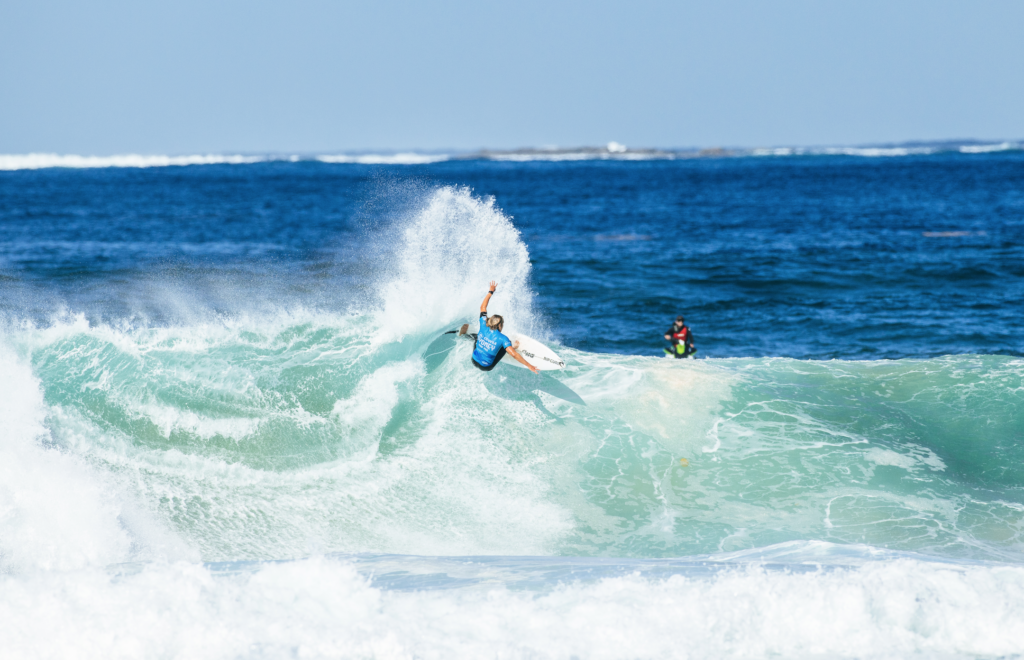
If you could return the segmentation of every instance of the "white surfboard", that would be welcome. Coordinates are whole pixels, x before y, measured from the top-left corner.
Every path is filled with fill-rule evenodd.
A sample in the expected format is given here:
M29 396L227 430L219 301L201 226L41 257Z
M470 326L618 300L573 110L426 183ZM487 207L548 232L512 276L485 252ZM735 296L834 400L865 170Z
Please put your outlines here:
M564 368L565 364L563 360L549 348L540 342L527 336L520 334L513 339L513 346L517 340L518 344L515 350L528 362L539 370L558 370ZM509 355L501 361L525 369L526 367Z

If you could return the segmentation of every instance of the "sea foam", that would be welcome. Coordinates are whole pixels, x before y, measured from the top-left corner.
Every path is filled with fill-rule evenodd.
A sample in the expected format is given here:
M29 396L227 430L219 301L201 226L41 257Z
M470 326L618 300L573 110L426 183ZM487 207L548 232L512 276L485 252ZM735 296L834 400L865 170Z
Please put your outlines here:
M35 578L0 577L0 634L11 657L129 658L163 655L196 658L476 658L490 656L513 658L805 658L1010 657L1024 652L1024 569L1013 567L959 567L908 560L821 571L794 572L742 566L697 577L680 574L655 579L637 574L514 590L499 585L461 586L457 580L441 588L381 589L351 561L322 557L299 561L228 567L182 563L46 574Z

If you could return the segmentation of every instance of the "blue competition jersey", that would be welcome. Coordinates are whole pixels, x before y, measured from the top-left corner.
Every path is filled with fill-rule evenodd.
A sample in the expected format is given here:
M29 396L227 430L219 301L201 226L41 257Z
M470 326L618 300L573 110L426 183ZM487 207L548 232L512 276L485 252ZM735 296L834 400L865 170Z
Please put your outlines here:
M480 365L484 367L490 366L494 361L501 349L510 347L512 343L510 339L499 331L491 329L486 326L486 319L484 315L481 315L478 334L475 348L472 355L473 359Z

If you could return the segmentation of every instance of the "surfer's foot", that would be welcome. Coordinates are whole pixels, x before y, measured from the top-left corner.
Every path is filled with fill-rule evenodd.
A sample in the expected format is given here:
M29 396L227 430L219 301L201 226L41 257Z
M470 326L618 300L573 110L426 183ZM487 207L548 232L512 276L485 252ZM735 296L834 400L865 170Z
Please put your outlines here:
M467 334L469 325L468 323L462 325L458 332L458 336L461 336Z

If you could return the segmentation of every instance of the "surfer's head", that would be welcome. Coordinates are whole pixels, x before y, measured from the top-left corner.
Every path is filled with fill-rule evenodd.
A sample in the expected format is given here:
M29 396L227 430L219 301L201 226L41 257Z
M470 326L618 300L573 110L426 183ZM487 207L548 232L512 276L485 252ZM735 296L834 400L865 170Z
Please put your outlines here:
M486 323L488 328L499 331L503 328L503 318L499 315L493 315L488 318Z
M675 323L677 325L683 325L684 321L684 317L682 316L677 316Z

